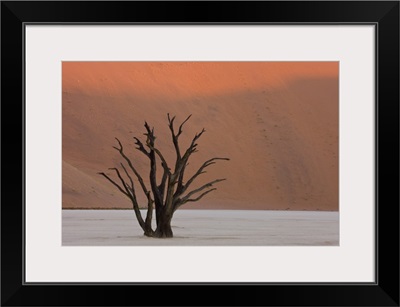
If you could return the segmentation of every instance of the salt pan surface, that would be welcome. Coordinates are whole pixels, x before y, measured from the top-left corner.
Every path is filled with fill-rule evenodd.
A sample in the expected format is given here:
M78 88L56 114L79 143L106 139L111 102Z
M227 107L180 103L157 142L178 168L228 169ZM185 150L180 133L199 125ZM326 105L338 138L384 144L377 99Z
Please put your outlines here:
M314 246L339 245L339 212L311 211L271 211L249 210L181 210L176 212L172 221L172 226L175 238L165 239L158 239L145 237L134 215L133 210L62 210L62 246L69 246L292 246L305 245Z

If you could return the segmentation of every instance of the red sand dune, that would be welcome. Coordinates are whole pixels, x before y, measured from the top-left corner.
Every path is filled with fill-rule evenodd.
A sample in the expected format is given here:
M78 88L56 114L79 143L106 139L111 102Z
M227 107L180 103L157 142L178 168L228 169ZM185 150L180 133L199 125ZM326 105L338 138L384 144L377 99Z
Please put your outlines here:
M210 157L229 157L231 161L220 161L207 169L207 173L199 177L198 184L217 178L228 178L223 182L217 184L218 189L196 203L188 203L183 208L287 209L294 210L338 210L338 62L330 62L134 62L64 62L62 67L63 153L63 208L131 208L130 202L106 180L96 173L118 165L123 160L112 147L116 145L115 136L123 142L125 150L144 177L148 174L147 158L135 149L133 135L144 139L144 120L154 127L159 149L166 152L167 159L173 163L174 158L170 132L167 125L167 114L176 115L178 124L190 114L194 114L184 127L181 147L186 148L194 135L204 127L206 132L199 141L198 152L191 157L190 167L192 172Z

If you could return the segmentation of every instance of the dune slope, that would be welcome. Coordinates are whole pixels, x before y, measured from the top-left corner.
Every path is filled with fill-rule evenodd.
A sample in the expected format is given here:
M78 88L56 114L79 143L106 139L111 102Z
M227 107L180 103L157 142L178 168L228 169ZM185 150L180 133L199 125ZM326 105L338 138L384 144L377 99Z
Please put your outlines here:
M135 149L133 135L144 140L144 121L155 127L158 147L164 152L170 164L174 162L174 152L167 124L167 113L175 115L178 123L193 114L185 126L181 139L181 148L186 148L195 134L205 127L206 132L199 141L198 152L192 156L187 174L193 173L205 160L216 156L229 157L231 161L220 161L208 169L206 174L199 178L198 185L216 178L228 179L218 184L217 189L197 203L187 203L186 208L272 209L307 210L338 210L338 62L293 63L243 62L143 63L64 62L62 69L63 91L62 95L63 127L63 208L131 208L129 201L97 173L102 170L112 174L107 168L119 166L122 159L112 147L116 145L115 136L121 140L126 151L143 177L148 177L148 162L145 156Z

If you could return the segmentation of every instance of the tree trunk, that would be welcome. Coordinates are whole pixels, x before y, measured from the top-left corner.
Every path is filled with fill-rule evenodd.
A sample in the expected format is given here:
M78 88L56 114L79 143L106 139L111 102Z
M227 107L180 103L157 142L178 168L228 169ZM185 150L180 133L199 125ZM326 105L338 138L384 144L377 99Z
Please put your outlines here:
M151 228L151 224L150 227L146 226L144 230L144 235L148 237L154 237L154 232Z
M154 237L161 238L172 238L173 236L172 228L171 225L172 215L166 215L164 216L160 216L159 223L158 221L157 227L154 233Z

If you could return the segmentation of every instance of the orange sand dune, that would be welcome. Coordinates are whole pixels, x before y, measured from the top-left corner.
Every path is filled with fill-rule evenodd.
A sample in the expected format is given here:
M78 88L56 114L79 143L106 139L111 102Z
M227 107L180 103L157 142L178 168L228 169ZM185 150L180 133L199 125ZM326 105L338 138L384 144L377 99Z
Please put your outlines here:
M218 189L196 203L187 203L186 208L208 208L318 210L338 210L338 62L332 62L174 62L64 62L62 67L63 93L63 208L131 208L129 201L97 173L119 165L122 159L112 146L116 145L115 136L122 141L126 151L143 176L148 172L147 158L134 148L133 135L144 139L144 121L155 127L158 147L166 153L167 160L172 164L175 158L170 134L167 125L167 113L177 116L177 123L183 120L190 114L194 114L184 127L182 138L182 148L187 147L193 135L204 127L206 132L199 141L199 151L192 156L188 172L193 172L206 160L214 156L229 157L230 161L220 161L208 169L206 174L199 178L198 184L217 178L228 178L217 185Z

